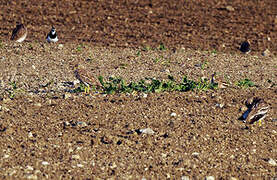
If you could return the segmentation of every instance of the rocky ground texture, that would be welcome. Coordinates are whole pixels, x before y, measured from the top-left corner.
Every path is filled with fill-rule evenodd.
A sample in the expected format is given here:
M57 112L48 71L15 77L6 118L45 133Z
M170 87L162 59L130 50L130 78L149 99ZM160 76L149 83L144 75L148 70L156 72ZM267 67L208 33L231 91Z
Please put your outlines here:
M276 55L277 27L277 3L273 1L201 1L109 1L0 1L1 38L0 49L0 179L26 178L31 179L47 178L52 179L105 179L110 178L145 179L229 179L256 178L271 179L277 176L277 101L277 59ZM96 77L103 76L106 81L110 77L121 77L128 82L135 82L148 77L163 80L170 74L179 82L185 76L196 81L202 78L211 79L212 74L216 73L215 81L220 85L216 90L200 91L148 93L117 93L110 95L104 94L100 91L87 93L74 91L79 85L74 73L77 63ZM245 101L252 96L263 98L270 107L267 116L261 124L246 124L238 120L246 109ZM28 26L29 34L26 40L20 44L8 40L17 20L23 22ZM60 41L54 44L45 43L45 38L52 25L56 27ZM250 39L252 52L248 54L241 54L237 48L244 39ZM246 78L255 84L251 87L247 87ZM270 52L265 56L261 55L267 48Z

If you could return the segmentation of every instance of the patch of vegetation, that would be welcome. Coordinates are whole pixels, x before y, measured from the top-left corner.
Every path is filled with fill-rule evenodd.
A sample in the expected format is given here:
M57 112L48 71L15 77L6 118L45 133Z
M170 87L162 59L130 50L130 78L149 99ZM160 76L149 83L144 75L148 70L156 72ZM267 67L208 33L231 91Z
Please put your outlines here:
M147 45L148 46L144 46L142 49L142 51L150 51L151 49L151 47Z
M217 50L215 49L214 49L210 52L213 54L217 54Z
M158 46L158 50L165 51L166 49L165 45L162 43Z
M208 65L209 64L207 60L205 60L201 65L201 69L204 70Z
M254 82L249 79L245 78L247 79L239 80L236 84L237 86L245 88L254 87L255 86Z
M76 50L77 52L81 52L84 47L84 46L85 45L81 44L77 46Z
M173 76L169 75L167 80L159 80L152 78L148 78L141 80L137 82L130 82L128 85L122 78L118 77L111 77L106 81L105 82L102 76L98 78L102 86L103 93L108 94L123 93L142 92L146 93L155 92L157 93L167 91L177 91L184 92L192 90L204 90L213 89L217 88L217 84L212 84L206 79L202 80L201 78L198 82L191 80L190 80L185 76L180 83L176 82Z
M9 98L12 99L14 98L18 88L15 81L14 81L10 83L11 87L12 88L8 90Z

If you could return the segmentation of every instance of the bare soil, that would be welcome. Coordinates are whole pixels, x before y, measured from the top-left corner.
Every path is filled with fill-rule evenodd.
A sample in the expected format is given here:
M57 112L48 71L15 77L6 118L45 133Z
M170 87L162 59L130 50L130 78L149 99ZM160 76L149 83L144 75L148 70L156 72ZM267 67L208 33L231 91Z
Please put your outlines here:
M209 175L219 179L242 178L251 179L267 179L276 178L277 170L277 101L277 71L276 43L277 37L276 3L272 1L193 1L146 1L141 1L17 1L0 1L1 39L0 52L0 179L43 179L106 179L110 178L123 179L178 179L186 177L193 179L203 179ZM93 91L88 94L72 92L79 85L74 74L75 64L80 64L97 77L101 75L106 79L111 76L122 77L128 82L150 77L165 80L169 74L174 76L178 82L185 76L193 80L204 78L210 79L212 74L216 72L216 80L219 84L226 83L229 87L206 91L175 92L119 94L107 95ZM238 120L246 108L244 101L253 96L262 97L270 107L268 115L259 127L259 124L248 125ZM20 44L8 40L17 20L27 24L29 32L27 40ZM45 43L45 37L52 25L56 26L60 40L58 44ZM241 54L237 49L244 39L250 39L252 50L251 54ZM237 82L244 79L249 79L255 83L254 87L246 88L237 86ZM154 134L143 134L138 130L148 128L153 130ZM272 53L268 56L260 55L266 48ZM166 46L167 50L157 50L161 42Z

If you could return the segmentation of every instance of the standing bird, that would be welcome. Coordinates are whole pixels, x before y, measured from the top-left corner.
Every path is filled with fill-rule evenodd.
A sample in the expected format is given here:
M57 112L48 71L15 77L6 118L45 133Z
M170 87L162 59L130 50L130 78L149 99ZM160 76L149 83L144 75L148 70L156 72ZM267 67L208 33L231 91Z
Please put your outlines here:
M22 42L26 39L28 32L26 27L22 24L17 24L15 29L14 29L12 33L11 40L13 40L17 42Z
M246 105L248 108L243 114L240 118L240 120L244 120L242 121L251 124L258 122L261 123L261 122L267 115L267 113L269 109L269 107L267 103L265 103L263 99L256 97L252 97L254 98L251 98L246 101Z
M249 40L245 41L241 44L240 49L240 51L247 54L247 53L251 52L250 46L250 42L248 41Z
M57 32L56 34L56 29L52 26L51 30L48 34L46 38L46 39L49 43L52 42L57 42L58 41Z
M76 68L74 72L75 76L80 82L86 86L85 88L85 92L89 93L90 87L100 87L101 85L99 81L95 77L90 71L86 70L84 66L82 65L76 65L75 68Z

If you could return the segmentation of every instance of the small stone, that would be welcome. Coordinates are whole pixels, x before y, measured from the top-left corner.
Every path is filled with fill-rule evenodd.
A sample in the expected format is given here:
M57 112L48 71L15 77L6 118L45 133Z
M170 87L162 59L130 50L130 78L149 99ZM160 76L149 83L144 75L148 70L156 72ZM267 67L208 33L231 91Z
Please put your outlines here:
M85 122L80 121L76 123L78 124L77 125L81 127L86 127L87 125L87 123Z
M8 154L5 154L3 157L3 159L6 159L10 157Z
M175 117L177 114L173 112L173 114L172 112L170 116L172 117Z
M35 65L32 65L32 68L35 69L36 69Z
M224 104L218 103L217 102L216 107L223 108L224 106Z
M181 180L190 180L189 176L183 176L182 175Z
M270 52L267 48L262 54L264 56L270 56Z
M68 150L69 154L70 153L74 151L73 148L70 147Z
M37 175L33 174L29 174L25 176L27 177L25 178L34 180L38 179Z
M214 180L216 179L212 176L208 176L204 179L207 180Z
M192 154L193 156L197 156L201 153L195 152L193 152Z
M238 178L232 177L230 177L230 180L238 180Z
M65 46L63 44L59 44L58 47L58 49L61 49Z
M32 132L29 132L28 135L29 138L33 138L33 136Z
M36 107L41 107L43 105L41 103L37 103L33 105Z
M141 133L153 135L155 132L150 128L146 128L144 129L140 129L140 131Z
M77 164L77 167L81 168L85 166L82 164Z
M72 155L72 159L80 159L80 156L78 155Z
M26 167L26 171L33 171L35 169L31 166L27 165Z
M45 161L42 161L42 165L49 165L49 162Z
M148 94L144 93L143 94L143 98L147 98L148 96Z
M235 11L235 10L232 6L228 5L227 7L226 5L226 9L229 11Z
M268 160L268 163L272 165L272 166L276 166L277 164L275 160L271 158Z

